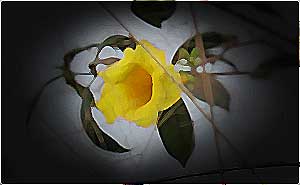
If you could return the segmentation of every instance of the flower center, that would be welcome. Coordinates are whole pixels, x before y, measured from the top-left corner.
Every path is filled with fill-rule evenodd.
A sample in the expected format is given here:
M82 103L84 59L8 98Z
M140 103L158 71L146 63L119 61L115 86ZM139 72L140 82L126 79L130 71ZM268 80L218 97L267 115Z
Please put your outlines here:
M123 83L124 83L127 94L128 100L130 101L132 108L140 107L140 106L144 105L148 102L149 102L152 96L152 78L150 74L148 72L138 65L133 67L133 68L126 78L124 79Z

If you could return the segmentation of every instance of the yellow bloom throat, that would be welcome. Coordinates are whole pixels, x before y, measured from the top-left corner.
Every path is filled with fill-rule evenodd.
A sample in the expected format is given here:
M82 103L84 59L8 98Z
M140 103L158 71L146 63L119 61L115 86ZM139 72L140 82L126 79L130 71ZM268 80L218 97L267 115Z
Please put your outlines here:
M114 64L105 70L97 74L103 78L104 83L100 100L96 102L96 107L101 111L102 111L108 123L113 123L118 116L129 121L135 122L138 126L147 127L157 122L158 112L167 109L179 100L181 91L171 79L145 50L139 45L137 45L136 49L126 48L124 52L124 58ZM157 49L147 41L141 41L142 44L150 50L151 54L157 58L165 68L176 80L180 81L180 77L179 73L174 71L174 65L166 63L165 55L164 51Z
M137 108L142 106L149 102L152 96L152 78L150 74L145 70L141 67L137 65L137 66L133 68L131 73L125 78L123 82L125 86L123 87L126 88L126 93L128 100L132 101L133 102L133 106Z

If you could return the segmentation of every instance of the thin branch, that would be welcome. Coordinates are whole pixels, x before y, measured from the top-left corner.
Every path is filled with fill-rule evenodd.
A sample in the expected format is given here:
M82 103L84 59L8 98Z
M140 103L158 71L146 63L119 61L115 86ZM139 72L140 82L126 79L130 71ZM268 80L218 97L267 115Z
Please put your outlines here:
M239 71L239 70L236 65L227 59L226 59L223 57L221 57L220 60L225 63L231 66L235 71Z
M187 95L195 105L198 110L202 113L207 120L211 122L211 120L210 118L198 104L196 101L196 99L192 93L181 83L176 80L165 68L161 63L151 52L148 48L144 46L144 44L138 41L134 36L122 23L112 12L101 3L100 3L107 12L126 30L129 34L132 39L142 47L154 60L161 68L170 78L183 92L187 94Z
M219 167L220 165L220 174L222 179L222 183L225 183L224 174L224 165L223 160L221 154L219 139L219 137L218 133L217 133L215 128L215 124L213 124L212 127L213 127L215 142L217 152ZM210 107L212 120L214 120L214 115L212 109L213 111L212 107L213 108L211 104Z
M300 167L300 166L299 162L279 162L275 163L269 163L261 165L258 165L250 168L248 167L237 167L227 168L223 169L224 174L226 172L240 171L243 170L262 169L271 168L290 167ZM218 174L223 170L218 169L214 169L216 170L211 170L203 172L197 173L193 173L185 175L178 176L172 177L164 177L159 179L146 181L143 183L148 183L152 184L165 182L172 181L189 178L194 177L198 177L210 175Z
M26 122L25 120L25 125L26 129L28 129L30 122L30 120L32 116L32 114L36 106L39 101L42 94L48 85L49 85L55 81L65 76L62 74L60 75L59 75L47 81L41 88L34 97L33 101L32 99L32 104L30 106L29 111L27 115ZM74 73L74 75L93 75L90 73Z
M209 73L211 74L221 76L225 76L240 75L248 75L251 73L249 72L243 72L237 71L234 71L230 72L223 72Z
M152 54L148 48L143 45L145 44L140 43L122 23L113 13L100 2L100 4L119 24L128 32L130 37L144 49L154 60L162 69L179 88L187 95L195 106L203 115L209 122L211 124L213 124L211 119L199 105L197 102L197 100L194 96L183 84L178 82L164 67L156 57ZM241 154L233 145L226 136L222 133L220 129L215 125L214 128L219 135L225 140L234 151L235 153L239 155L241 159L243 159Z
M31 117L34 110L36 106L40 99L40 98L46 87L55 81L62 77L63 77L62 73L61 75L59 75L47 81L41 88L35 96L33 100L31 106L30 104L29 112L28 112L25 124L26 130L28 129Z
M219 60L231 66L235 71L239 71L236 65L230 61L231 60L226 59L221 55L225 54L223 53L220 55L213 55L208 57L207 59L207 63L214 63Z
M224 166L221 154L218 131L217 133L216 128L216 126L214 118L213 109L214 97L212 88L211 79L206 77L207 76L202 76L202 79L204 87L204 96L207 101L209 104L209 108L211 121L211 125L213 129L214 135L214 139L217 152L218 161L221 171L220 176L221 174L222 182L224 182L223 170ZM195 30L196 30L195 43L195 47L199 49L200 51L200 56L205 65L206 62L207 64L207 58L206 58L204 46L203 41L201 34L198 30L197 21L192 6L191 2L190 5L190 12L191 12ZM204 73L206 73L205 68L204 66Z
M257 44L264 44L269 45L263 40L248 40L250 41L245 41L231 44L227 45L225 43L224 47L223 45L224 49L221 55L222 56L228 51L231 49L243 47L250 45ZM273 45L272 48L274 48Z
M89 73L74 73L75 77L76 75L89 76L93 76L93 74Z

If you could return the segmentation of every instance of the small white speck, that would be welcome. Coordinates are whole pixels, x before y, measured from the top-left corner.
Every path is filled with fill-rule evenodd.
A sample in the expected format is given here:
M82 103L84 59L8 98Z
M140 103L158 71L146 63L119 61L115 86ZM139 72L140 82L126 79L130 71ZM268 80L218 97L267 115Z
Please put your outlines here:
M198 66L196 69L196 70L198 73L202 73L203 71L203 67L202 66Z
M207 63L206 65L205 63L205 68L206 72L211 72L212 68L212 64L211 63Z

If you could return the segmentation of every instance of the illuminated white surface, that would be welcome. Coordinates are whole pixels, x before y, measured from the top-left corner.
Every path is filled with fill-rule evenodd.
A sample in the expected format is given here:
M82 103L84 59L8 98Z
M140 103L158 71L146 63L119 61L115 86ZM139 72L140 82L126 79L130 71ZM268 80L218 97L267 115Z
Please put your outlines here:
M49 140L55 143L62 139L75 150L77 154L66 151L69 155L79 155L81 160L85 162L85 167L92 170L95 175L101 175L101 170L106 169L116 173L110 177L102 177L109 179L146 179L163 175L172 175L205 170L198 164L208 165L212 168L218 168L217 158L215 150L212 130L208 123L184 93L182 96L194 121L195 136L196 142L195 149L185 169L168 154L164 148L157 131L153 126L149 128L141 128L132 123L119 119L113 124L106 124L102 113L97 110L93 109L93 114L102 129L117 140L121 144L132 149L129 153L121 154L115 154L101 150L92 143L82 129L79 111L81 101L75 91L65 84L64 80L60 80L52 84L42 97L35 114L44 114L43 124L35 126L44 129L45 134L51 135L48 127L52 128L58 135L60 139L54 140L52 135ZM218 107L214 108L216 121L222 130L229 135L238 131L240 134L234 142L239 147L250 141L253 135L264 133L259 130L265 128L269 125L262 125L263 121L275 114L264 111L272 109L266 105L268 100L255 110L249 109L255 106L255 100L258 92L266 96L277 87L268 86L265 81L256 81L244 76L218 78L233 97L230 106L230 113ZM179 46L193 35L194 31L189 12L186 7L179 6L172 17L163 23L161 30L144 23L125 8L115 13L138 39L146 39L159 48L165 50L169 62ZM53 59L61 58L66 51L78 47L101 41L109 36L116 34L127 35L126 31L110 16L105 15L109 19L101 19L102 15L107 13L99 6L96 11L91 11L89 15L78 17L79 22L70 24L58 40L63 40L62 47L52 48L49 52L53 52ZM218 11L208 5L209 11L202 12L203 7L199 7L197 13L201 19L199 23L201 32L208 31L218 31L228 33L234 33L242 40L255 39L255 33L265 34L256 29L253 33L253 29L224 13L213 14ZM257 45L230 50L225 56L236 64L241 71L254 69L259 63L270 57L269 53L260 53L265 46ZM88 72L87 64L95 57L96 50L92 49L77 55L71 69L77 72ZM232 68L220 61L210 67L216 72L230 71ZM75 78L83 85L87 85L92 78L79 76ZM94 84L91 86L95 97L100 97L99 86ZM228 26L224 28L222 20L225 16L233 22L228 22ZM204 110L208 112L208 107L205 103L198 101ZM54 60L56 65L62 64L62 60ZM95 82L101 84L101 79L97 78ZM224 125L223 122L230 123L230 125ZM51 71L49 76L56 73ZM55 148L55 144L48 145ZM38 107L47 107L42 110ZM245 124L243 128L239 124ZM168 170L172 168L172 174ZM72 31L72 36L68 33ZM261 56L256 58L252 56Z

